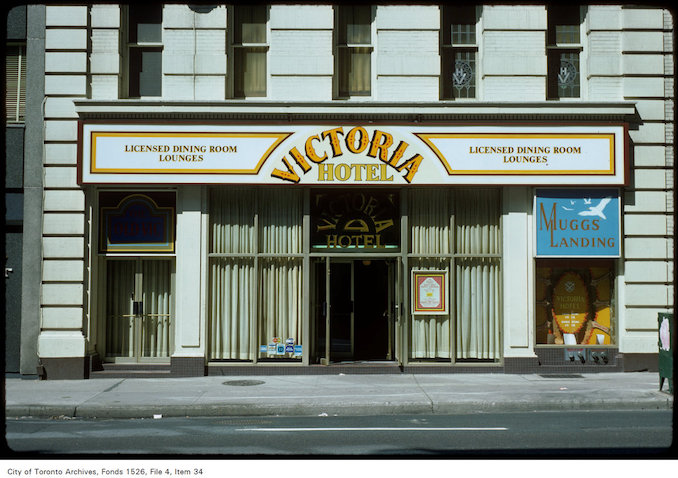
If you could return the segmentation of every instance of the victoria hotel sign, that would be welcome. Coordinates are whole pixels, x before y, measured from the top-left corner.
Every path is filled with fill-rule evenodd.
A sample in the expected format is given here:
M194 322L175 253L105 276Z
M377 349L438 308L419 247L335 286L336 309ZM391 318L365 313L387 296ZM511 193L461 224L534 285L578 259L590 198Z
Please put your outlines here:
M81 123L79 177L80 184L148 184L179 183L210 184L364 185L473 185L477 184L516 185L587 185L620 186L626 182L625 148L626 131L623 125L580 126L566 125L532 126L404 126L364 124L340 125L275 125L235 126L215 124L123 124Z

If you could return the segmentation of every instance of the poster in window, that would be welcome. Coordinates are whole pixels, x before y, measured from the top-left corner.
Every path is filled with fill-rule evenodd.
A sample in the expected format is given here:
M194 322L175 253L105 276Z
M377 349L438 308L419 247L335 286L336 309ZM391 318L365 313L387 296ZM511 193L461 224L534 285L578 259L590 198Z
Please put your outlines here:
M412 289L413 293L412 304L412 313L420 315L446 315L449 313L448 306L448 290L447 271L438 271L412 270Z

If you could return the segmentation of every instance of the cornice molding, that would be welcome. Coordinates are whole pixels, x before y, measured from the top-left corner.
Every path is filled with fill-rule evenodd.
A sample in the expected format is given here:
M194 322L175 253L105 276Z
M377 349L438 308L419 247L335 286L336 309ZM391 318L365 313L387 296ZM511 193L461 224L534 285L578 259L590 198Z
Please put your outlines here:
M228 101L217 102L124 100L75 100L75 109L81 119L148 120L154 119L283 122L329 121L391 121L421 123L453 121L493 121L500 120L523 121L609 121L638 122L639 118L634 102L456 102L414 103L352 102L325 102L321 103Z

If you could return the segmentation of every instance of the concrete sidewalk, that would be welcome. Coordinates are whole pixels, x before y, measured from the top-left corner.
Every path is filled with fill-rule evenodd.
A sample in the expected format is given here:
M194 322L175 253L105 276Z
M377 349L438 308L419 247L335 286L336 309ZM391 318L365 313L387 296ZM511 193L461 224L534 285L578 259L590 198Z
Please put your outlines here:
M416 414L456 414L542 410L624 410L673 409L673 396L668 393L668 383L660 392L658 374L650 372L631 373L600 373L568 376L492 374L310 375L174 378L112 378L88 380L41 381L6 378L6 417L151 418L161 416L284 416Z

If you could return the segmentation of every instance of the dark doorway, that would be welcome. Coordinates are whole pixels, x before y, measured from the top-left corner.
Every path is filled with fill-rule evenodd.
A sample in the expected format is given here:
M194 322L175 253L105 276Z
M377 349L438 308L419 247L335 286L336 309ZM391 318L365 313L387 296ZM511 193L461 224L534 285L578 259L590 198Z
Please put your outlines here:
M355 360L384 360L388 359L389 329L389 270L387 262L383 260L359 260L354 262L355 332Z
M314 361L328 364L325 343L330 339L329 362L372 361L393 360L393 301L395 284L392 263L387 260L342 260L318 261L314 267L315 277L315 334ZM327 267L329 267L329 280L325 280L327 276Z

